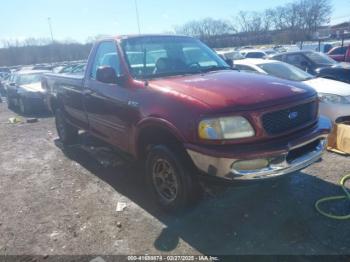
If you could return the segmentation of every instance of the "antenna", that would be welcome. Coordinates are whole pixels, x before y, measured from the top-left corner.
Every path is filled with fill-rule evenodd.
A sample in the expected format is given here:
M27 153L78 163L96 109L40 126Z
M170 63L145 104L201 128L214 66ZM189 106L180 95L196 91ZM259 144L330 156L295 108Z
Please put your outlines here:
M140 23L139 13L137 0L134 0L135 4L135 8L137 20L138 29L138 33L141 34Z
M52 44L54 41L53 34L52 30L51 19L50 17L46 18L48 19L48 23L51 36Z

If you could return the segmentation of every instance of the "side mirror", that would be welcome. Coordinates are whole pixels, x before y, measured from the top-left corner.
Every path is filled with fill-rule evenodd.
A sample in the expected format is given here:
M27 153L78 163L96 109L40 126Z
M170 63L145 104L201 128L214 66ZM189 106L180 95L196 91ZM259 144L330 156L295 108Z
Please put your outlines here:
M225 59L225 61L232 69L234 67L234 63L232 59Z
M112 84L116 84L117 82L117 76L115 71L112 67L108 66L101 66L97 69L96 76L96 80L103 83Z

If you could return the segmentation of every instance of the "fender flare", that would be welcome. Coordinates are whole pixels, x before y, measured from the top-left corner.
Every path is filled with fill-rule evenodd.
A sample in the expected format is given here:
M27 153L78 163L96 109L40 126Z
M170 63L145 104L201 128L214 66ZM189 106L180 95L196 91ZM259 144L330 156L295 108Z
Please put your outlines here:
M156 117L147 117L136 124L135 130L134 141L135 141L133 150L137 158L139 154L138 149L140 138L143 130L144 130L151 127L154 128L160 128L174 136L179 142L184 143L185 143L186 139L185 138L177 127L170 122L164 119Z

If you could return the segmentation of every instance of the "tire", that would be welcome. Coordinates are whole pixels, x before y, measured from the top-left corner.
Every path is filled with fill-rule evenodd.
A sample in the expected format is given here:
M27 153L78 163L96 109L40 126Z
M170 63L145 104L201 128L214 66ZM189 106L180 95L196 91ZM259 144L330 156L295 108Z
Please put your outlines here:
M191 204L196 203L199 198L201 190L197 178L194 174L195 172L190 164L181 150L175 150L163 145L157 145L152 147L147 156L146 165L146 172L148 183L157 204L164 210L168 212L180 212L185 210Z
M27 114L31 112L31 107L27 100L25 98L21 97L18 99L18 103L20 111L23 114Z
M63 144L64 145L69 145L76 144L78 141L78 129L68 123L67 122L61 109L57 109L55 112L55 120L56 128L59 138Z

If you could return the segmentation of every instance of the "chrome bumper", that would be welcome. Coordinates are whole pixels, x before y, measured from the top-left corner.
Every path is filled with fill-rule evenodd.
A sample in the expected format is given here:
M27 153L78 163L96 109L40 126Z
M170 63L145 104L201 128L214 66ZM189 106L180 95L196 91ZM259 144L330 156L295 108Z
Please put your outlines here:
M197 168L209 175L218 177L233 181L259 180L271 178L287 174L298 171L310 165L320 159L327 146L327 140L325 136L322 136L291 148L289 152L274 156L269 159L280 159L279 163L270 163L267 167L259 169L239 171L233 169L233 164L241 159L217 158L199 153L188 149L187 151ZM319 142L312 151L307 152L296 158L290 161L287 160L287 156L291 151L312 143L316 141L317 139Z

